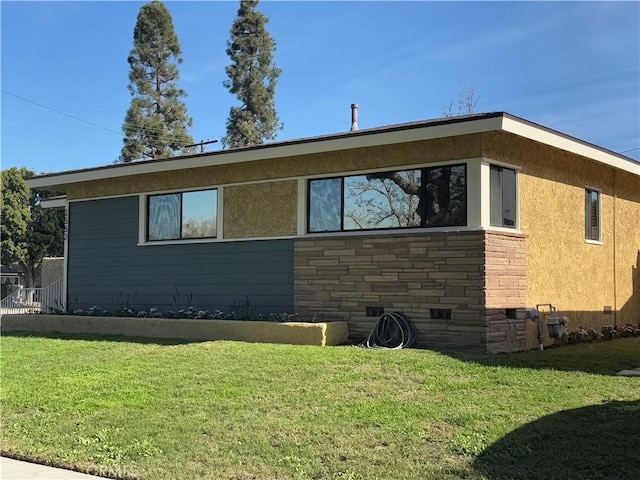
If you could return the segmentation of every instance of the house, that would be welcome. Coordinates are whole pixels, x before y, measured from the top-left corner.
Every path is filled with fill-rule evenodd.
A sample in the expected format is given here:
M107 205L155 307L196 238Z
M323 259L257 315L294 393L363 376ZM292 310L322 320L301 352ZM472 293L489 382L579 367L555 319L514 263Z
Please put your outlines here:
M52 204L68 210L68 235L65 258L66 297L70 309L98 307L115 310L129 304L141 309L175 310L186 307L229 310L229 306L249 300L258 313L296 312L308 320L347 320L353 341L365 339L382 311L402 311L414 321L420 346L482 349L491 353L525 349L526 309L549 303L570 320L570 328L594 328L640 321L639 264L640 238L640 165L632 159L514 116L499 112L417 122L207 153L42 175L27 180L30 187L54 190L66 195Z
M1 281L0 279L1 293L0 298L4 298L11 293L22 286L22 279L17 269L11 266L0 265L1 272L0 275Z

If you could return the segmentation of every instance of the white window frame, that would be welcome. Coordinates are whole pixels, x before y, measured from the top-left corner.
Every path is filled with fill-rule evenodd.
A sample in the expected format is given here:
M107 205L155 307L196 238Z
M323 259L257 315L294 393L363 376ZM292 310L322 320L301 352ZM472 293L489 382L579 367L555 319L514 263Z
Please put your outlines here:
M354 170L338 172L334 175L330 174L315 174L299 178L298 217L298 236L310 237L378 235L405 233L445 232L477 230L480 211L477 207L477 199L479 195L479 190L476 186L477 182L470 182L472 175L477 173L477 165L482 161L480 157L415 164L382 167L363 170ZM328 232L308 232L309 212L308 183L312 180L318 180L334 178L342 178L373 173L407 170L418 170L428 168L436 168L459 165L464 165L466 170L466 202L467 224L462 226L407 227L357 230L339 230Z
M588 186L585 186L583 196L585 208L584 213L584 228L583 228L585 240L587 244L599 245L603 245L602 234L602 206L603 198L601 189L594 187ZM597 193L598 199L597 207L598 209L597 215L598 227L598 239L587 238L586 232L587 224L587 213L586 196L588 192L593 192ZM590 214L589 219L590 221Z
M521 216L520 187L520 183L521 167L516 165L484 158L482 162L480 175L481 181L481 224L483 229L511 233L521 233L521 224L520 220ZM514 227L495 226L491 224L491 165L503 168L510 169L515 171L515 223Z
M139 195L139 225L138 246L155 245L168 245L198 243L207 243L220 241L223 237L222 201L223 195L223 187L219 186L212 186L210 187L199 187L178 189L166 190L155 192L150 192ZM149 211L148 213L149 197L163 195L204 191L209 190L217 190L216 227L216 237L188 238L160 240L149 240L147 237L148 231Z

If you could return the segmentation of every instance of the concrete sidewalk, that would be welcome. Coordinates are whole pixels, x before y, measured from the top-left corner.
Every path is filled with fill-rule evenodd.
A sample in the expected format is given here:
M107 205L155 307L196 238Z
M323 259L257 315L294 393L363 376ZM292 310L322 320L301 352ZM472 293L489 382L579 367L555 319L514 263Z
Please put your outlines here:
M640 377L640 368L635 368L637 369L633 369L625 370L621 371L616 374L618 376L639 377Z
M97 476L80 473L69 470L51 467L33 463L16 460L4 457L0 457L0 479L5 480L87 480L103 478Z

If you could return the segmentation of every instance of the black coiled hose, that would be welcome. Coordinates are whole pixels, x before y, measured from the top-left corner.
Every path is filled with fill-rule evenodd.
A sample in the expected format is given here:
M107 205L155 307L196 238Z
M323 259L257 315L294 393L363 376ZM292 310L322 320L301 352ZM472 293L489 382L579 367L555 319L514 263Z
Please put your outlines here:
M396 349L408 348L416 345L417 338L415 328L411 319L401 312L390 312L381 314L373 329L363 344L367 348L373 348Z

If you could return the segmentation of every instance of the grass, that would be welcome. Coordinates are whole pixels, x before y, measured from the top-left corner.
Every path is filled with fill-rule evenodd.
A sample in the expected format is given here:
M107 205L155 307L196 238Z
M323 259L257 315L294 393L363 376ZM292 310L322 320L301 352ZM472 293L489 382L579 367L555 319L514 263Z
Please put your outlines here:
M637 447L640 436L640 379L613 376L620 369L640 366L640 337L509 355L444 354L425 350L374 351L351 347L326 348L229 342L177 343L116 338L8 335L2 336L2 417L1 448L4 455L122 478L158 479L538 479L610 479L637 478L640 468Z

